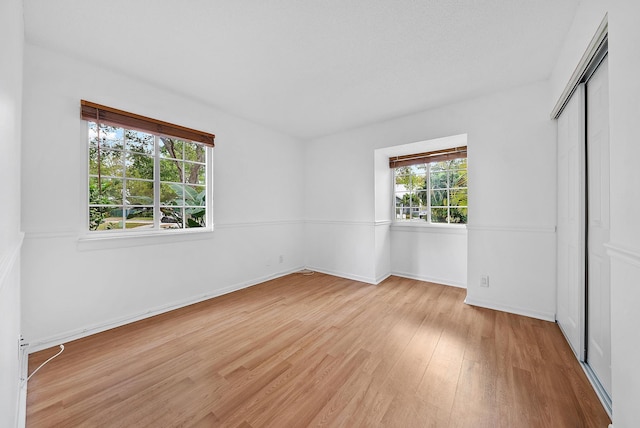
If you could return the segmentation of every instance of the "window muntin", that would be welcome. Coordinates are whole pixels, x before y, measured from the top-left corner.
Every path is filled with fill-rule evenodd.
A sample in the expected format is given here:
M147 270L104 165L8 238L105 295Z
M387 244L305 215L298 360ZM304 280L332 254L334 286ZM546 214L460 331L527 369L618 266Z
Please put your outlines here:
M422 163L394 168L394 195L395 217L396 221L408 221L434 223L457 224L467 224L468 206L467 157L439 162Z
M88 125L89 143L89 202L88 207L90 231L131 231L200 228L207 226L207 153L211 149L200 143L89 121Z

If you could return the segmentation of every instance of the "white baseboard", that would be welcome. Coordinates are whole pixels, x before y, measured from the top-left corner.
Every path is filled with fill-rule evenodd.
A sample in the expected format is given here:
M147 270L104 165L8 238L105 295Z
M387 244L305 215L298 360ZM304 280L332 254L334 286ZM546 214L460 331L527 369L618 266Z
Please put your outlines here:
M387 277L383 277L379 280L378 278L361 276L344 272L334 271L329 269L325 269L311 266L308 266L305 268L313 271L343 278L366 283L376 285Z
M555 322L555 313L534 311L532 310L489 302L471 298L468 295L464 302L469 305L515 314L552 322Z
M207 300L213 298L249 287L296 272L304 268L302 267L296 267L296 268L228 286L210 293L195 296L182 300L150 309L144 312L127 316L69 331L53 336L29 340L28 353L32 353L91 335L147 318Z
M439 278L429 277L394 271L375 278L371 277L366 277L349 273L314 267L309 265L306 269L329 275L366 283L375 285L379 284L391 276L395 276L422 281L434 283L466 289L466 284Z
M27 384L26 380L28 376L28 355L27 346L20 348L20 378L19 380L20 384L18 396L18 401L16 419L16 428L25 428L26 424L26 413L27 391Z
M388 274L384 274L376 278L376 282L374 283L377 285L381 283L393 275L390 273L386 273Z
M459 282L441 278L438 278L421 275L417 275L410 273L404 272L394 271L390 274L395 276L427 282L428 282L460 288L467 288L466 283Z
M580 364L586 376L603 407L610 419L613 419L612 414L612 402L611 398L608 394L604 389L593 370L586 362L579 361Z

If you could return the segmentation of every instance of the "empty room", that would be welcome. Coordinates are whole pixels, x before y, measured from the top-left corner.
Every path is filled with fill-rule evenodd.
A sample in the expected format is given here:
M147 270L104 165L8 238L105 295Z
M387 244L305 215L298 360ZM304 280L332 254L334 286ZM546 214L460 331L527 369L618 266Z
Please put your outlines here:
M0 176L3 184L0 220L0 427L603 427L640 427L640 309L640 179L638 130L640 101L640 5L634 0L517 0L189 1L2 0L0 6Z

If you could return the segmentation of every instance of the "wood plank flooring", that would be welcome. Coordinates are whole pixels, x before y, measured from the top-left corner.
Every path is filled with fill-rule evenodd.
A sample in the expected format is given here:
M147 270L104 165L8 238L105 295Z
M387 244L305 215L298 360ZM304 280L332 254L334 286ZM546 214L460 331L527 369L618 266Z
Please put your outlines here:
M464 305L465 290L391 276L378 287L317 273L309 277L295 274L66 344L65 353L45 366L28 382L27 427L285 427L607 427L610 421L555 323ZM53 348L30 355L29 372L58 350Z

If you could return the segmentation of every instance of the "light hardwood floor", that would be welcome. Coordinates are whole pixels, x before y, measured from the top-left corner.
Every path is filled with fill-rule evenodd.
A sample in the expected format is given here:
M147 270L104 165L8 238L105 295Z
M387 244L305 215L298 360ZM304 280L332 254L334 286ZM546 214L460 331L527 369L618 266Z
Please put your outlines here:
M463 289L393 277L376 286L320 274L309 276L295 274L66 344L65 352L38 372L28 385L27 427L304 427L308 426L375 427L604 427L611 423L556 324L465 305ZM54 348L30 355L29 372L58 350Z

